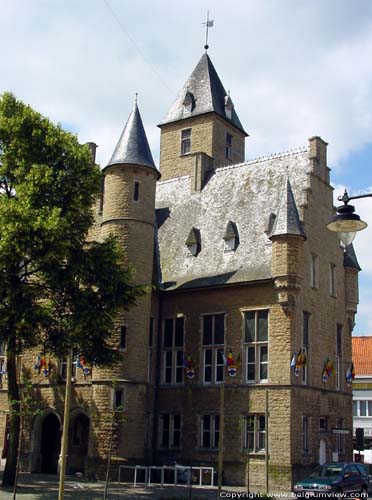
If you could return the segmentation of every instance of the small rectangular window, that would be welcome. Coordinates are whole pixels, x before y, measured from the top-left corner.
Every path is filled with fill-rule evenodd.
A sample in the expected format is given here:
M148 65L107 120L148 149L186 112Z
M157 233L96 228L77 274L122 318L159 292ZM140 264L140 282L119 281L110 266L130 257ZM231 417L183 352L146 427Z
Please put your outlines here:
M337 390L341 390L342 386L342 371L341 367L342 363L342 331L343 327L341 324L337 324L336 333L336 388Z
M133 201L138 201L139 199L139 190L140 186L138 181L135 181L134 184Z
M120 329L120 350L125 350L126 348L126 337L127 327L124 325L122 325Z
M302 368L302 381L304 384L308 384L308 375L309 377L308 371L310 351L310 342L309 338L310 332L310 313L305 311L303 313L302 343L302 352L305 358L301 368Z
M319 429L322 433L323 432L327 431L327 418L325 417L320 417L319 420Z
M181 154L183 155L187 154L191 152L191 128L187 129L185 129L181 131Z
M336 292L336 267L334 264L330 264L329 269L329 273L330 291L329 289L330 294L332 297L336 297L337 293Z
M120 389L115 389L114 394L114 400L113 402L114 410L119 411L123 410L124 402L124 392L122 388Z
M303 415L302 420L303 442L303 452L305 453L309 452L309 417Z
M311 254L311 258L310 277L310 286L313 288L318 288L318 259L317 255L313 254Z
M226 159L232 160L232 135L228 133L226 133L226 138L225 155Z

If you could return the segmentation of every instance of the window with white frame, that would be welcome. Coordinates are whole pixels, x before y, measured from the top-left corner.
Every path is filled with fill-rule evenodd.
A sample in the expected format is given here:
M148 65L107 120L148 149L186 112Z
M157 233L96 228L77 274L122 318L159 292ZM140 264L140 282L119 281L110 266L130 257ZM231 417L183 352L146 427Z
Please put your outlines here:
M260 452L265 450L266 446L266 424L264 415L248 415L244 417L244 427L245 431L244 436L244 449L250 452Z
M160 446L163 448L180 448L181 444L181 416L178 414L162 414L160 417Z
M329 266L329 292L332 297L336 297L337 296L336 279L336 265L331 263Z
M167 384L181 384L183 381L183 356L184 334L184 317L180 317L163 320L163 382Z
M342 387L342 368L341 370L342 364L342 331L343 327L341 324L337 324L336 331L336 385L336 389L341 391Z
M308 453L309 451L309 446L310 430L310 426L309 417L307 416L303 416L302 419L302 439L303 437L302 444L302 448L304 453Z
M260 310L256 311L248 311L244 312L244 323L246 352L246 380L251 383L269 380L268 379L268 310Z
M187 154L191 152L191 127L187 129L181 130L181 155L183 155Z
M60 376L62 380L66 380L67 376L67 358L63 358L65 359L60 360ZM72 364L72 378L76 379L77 373L77 357L73 355Z
M201 447L210 449L214 448L218 448L219 444L220 424L220 419L219 415L203 415L201 418Z
M311 254L310 267L310 286L313 288L318 288L318 256L314 254Z
M202 315L202 327L203 359L203 383L219 383L224 381L224 361L223 357L224 349L224 329L225 315L223 313L219 314Z
M354 400L353 403L353 414L354 416L363 417L372 417L372 400Z
M309 356L310 334L310 316L311 316L309 312L304 311L303 314L302 340L302 351L305 356L305 361L302 367L302 381L304 384L308 384L309 372L308 373L309 360Z
M232 158L232 136L230 133L226 133L226 137L225 154L225 158L231 160Z

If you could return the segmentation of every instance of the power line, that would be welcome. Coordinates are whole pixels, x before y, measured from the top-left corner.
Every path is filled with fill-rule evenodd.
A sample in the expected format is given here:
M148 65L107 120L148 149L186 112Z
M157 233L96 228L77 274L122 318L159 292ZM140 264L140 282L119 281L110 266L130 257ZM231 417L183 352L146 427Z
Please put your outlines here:
M155 66L151 62L142 51L134 39L127 30L107 0L103 0L105 4L125 35L130 41L133 45L137 51L153 72L170 92L174 93L172 89L168 85L157 70Z

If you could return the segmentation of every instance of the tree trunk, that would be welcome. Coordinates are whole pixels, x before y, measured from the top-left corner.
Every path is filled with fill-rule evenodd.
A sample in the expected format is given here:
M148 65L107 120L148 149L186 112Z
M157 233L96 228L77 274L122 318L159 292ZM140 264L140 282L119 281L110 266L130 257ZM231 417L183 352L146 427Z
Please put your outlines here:
M16 374L16 356L13 349L8 349L7 354L7 366L8 388L8 401L10 413L9 430L9 441L8 452L2 482L2 486L14 486L16 471L18 450L20 434L20 400Z

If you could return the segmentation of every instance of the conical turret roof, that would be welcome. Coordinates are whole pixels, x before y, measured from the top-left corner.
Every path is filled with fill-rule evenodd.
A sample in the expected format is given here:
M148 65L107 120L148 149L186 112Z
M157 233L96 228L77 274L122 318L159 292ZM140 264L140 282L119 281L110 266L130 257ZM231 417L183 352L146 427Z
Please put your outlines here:
M244 130L242 125L234 108L231 111L231 117L228 116L225 111L226 98L229 97L207 53L204 53L189 78L184 85L170 109L159 126L191 117L207 113L214 112L233 125L246 135L248 135ZM192 98L191 106L185 106L185 101L186 95L188 101Z
M286 235L292 235L301 236L306 239L306 237L302 223L299 217L298 211L289 179L287 176L281 200L270 237L270 239L275 236Z
M110 160L107 165L108 166L116 164L135 164L149 167L159 173L154 163L137 103L136 102L134 108L130 115L121 135Z
M344 261L343 263L344 267L353 268L359 270L357 271L361 271L355 252L354 248L352 244L350 244L345 248L344 253Z

